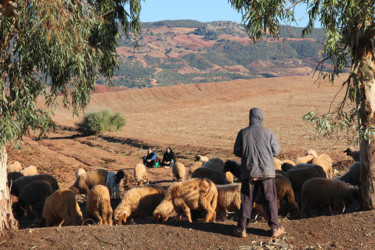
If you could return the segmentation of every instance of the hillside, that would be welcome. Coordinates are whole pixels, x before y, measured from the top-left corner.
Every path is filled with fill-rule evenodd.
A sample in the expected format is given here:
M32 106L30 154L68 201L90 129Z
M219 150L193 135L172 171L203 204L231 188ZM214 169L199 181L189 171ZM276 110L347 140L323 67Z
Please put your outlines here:
M127 37L123 35L120 39L117 50L120 60L119 68L116 72L113 83L117 86L124 86L128 88L142 88L157 85L163 86L181 84L222 81L281 76L310 75L315 69L321 59L321 53L324 36L323 30L317 29L309 36L301 39L302 29L283 25L280 29L281 38L277 40L267 36L261 41L254 43L248 36L243 26L235 22L223 21L204 23L191 20L178 20L176 21L163 21L152 23L143 23L141 32L138 38L138 48L134 48L135 42L134 37ZM103 83L102 79L97 83Z

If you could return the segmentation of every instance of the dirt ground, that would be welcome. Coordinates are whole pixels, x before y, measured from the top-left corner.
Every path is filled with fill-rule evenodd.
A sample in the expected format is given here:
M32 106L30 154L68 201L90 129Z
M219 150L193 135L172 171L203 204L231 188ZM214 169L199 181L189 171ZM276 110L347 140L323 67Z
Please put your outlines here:
M88 111L106 109L125 112L128 124L120 132L109 132L96 136L83 136L73 129L79 120L66 111L58 109L54 119L59 126L55 132L50 134L48 139L38 141L31 137L24 137L24 148L19 151L8 148L8 161L17 160L25 167L35 165L40 173L46 173L55 176L61 187L69 187L74 183L76 170L81 167L88 171L100 168L110 171L125 170L126 178L122 186L122 193L134 186L133 168L145 153L147 146L153 146L161 158L166 146L171 146L176 153L178 160L188 167L192 164L195 155L200 154L215 158L239 160L232 153L232 147L237 131L247 125L249 107L261 107L265 114L265 125L273 130L278 137L282 150L280 159L294 159L310 148L316 149L318 153L328 153L334 161L334 167L342 174L352 165L352 160L342 152L349 144L343 134L328 138L321 138L316 135L313 127L301 120L302 115L312 110L327 111L332 98L340 87L340 83L333 86L323 82L319 86L314 79L304 77L286 77L270 79L201 84L194 85L101 93L93 94ZM0 249L129 249L205 249L209 248L222 249L307 249L318 248L373 249L375 245L375 211L355 211L339 215L324 215L306 219L279 218L287 232L284 237L274 240L270 239L267 223L261 219L255 220L248 229L249 236L243 240L232 236L232 231L236 223L234 217L214 223L205 223L200 220L194 223L170 221L166 223L155 224L151 218L136 221L126 225L108 226L89 226L38 228L38 219L23 219L19 221L20 229L9 233L0 239ZM167 185L174 181L170 168L156 168L148 169L149 181Z

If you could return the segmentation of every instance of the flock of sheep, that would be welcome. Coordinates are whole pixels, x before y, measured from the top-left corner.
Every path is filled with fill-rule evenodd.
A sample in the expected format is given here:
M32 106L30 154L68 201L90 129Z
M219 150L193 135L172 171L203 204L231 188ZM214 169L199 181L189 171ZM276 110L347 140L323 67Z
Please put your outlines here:
M174 216L179 222L184 214L191 223L196 218L191 214L192 210L200 210L206 222L216 221L217 215L224 219L227 211L239 211L241 203L240 163L230 160L224 162L219 159L211 159L198 155L195 162L187 171L184 165L178 161L171 168L176 181L168 187L154 184L148 184L146 167L141 163L136 165L134 169L134 176L137 186L120 195L120 184L125 175L122 169L116 173L100 169L87 172L83 169L78 169L76 175L76 181L70 188L60 189L57 181L53 176L46 174L38 174L37 169L33 166L23 169L18 162L8 164L8 183L11 189L11 194L18 197L18 202L13 204L13 210L17 218L25 214L41 218L41 225L52 226L82 225L86 221L92 220L99 225L109 225L126 223L132 218L144 218L149 216L154 218L156 222L165 221ZM355 162L346 174L336 178L332 166L332 159L326 154L319 155L313 150L308 150L305 156L297 158L296 161L275 159L276 173L275 181L277 190L278 206L281 215L285 216L289 213L296 218L311 216L312 212L327 208L332 213L339 213L344 211L346 207L357 203L359 198L359 163ZM258 193L255 198L254 207L265 219L262 194ZM77 200L77 194L86 194L86 204L84 216ZM111 204L111 199L122 199L113 211ZM357 153L347 149L347 154L352 156L358 162Z

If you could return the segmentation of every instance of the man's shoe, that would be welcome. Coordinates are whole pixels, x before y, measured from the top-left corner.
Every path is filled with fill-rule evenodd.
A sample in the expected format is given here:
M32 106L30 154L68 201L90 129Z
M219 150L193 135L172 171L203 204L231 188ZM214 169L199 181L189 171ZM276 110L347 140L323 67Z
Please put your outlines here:
M272 229L272 237L276 238L284 234L285 232L284 228L282 227L280 227L276 229Z
M243 238L247 237L246 230L247 229L243 230L239 228L237 227L236 227L233 232L235 236L242 238Z

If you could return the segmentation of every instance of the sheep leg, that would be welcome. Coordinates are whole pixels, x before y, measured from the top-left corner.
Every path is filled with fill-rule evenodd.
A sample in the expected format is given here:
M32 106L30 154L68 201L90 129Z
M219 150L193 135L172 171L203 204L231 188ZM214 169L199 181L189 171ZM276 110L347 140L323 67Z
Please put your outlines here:
M267 216L262 205L260 204L258 204L254 202L253 207L255 209L260 213L263 218L267 220L268 217Z
M186 204L181 205L183 206L182 209L184 213L185 213L187 217L189 222L192 223L192 221L190 209Z

